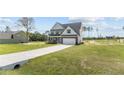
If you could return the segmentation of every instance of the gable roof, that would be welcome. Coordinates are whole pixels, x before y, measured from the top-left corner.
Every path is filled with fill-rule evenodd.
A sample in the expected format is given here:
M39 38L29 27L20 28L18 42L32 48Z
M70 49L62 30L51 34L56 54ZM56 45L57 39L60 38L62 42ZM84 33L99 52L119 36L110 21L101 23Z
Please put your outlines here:
M56 22L54 26L52 27L51 32L53 30L64 29L63 25L60 23ZM53 28L57 25L61 27L62 28Z
M73 23L63 24L56 22L56 24L58 24L62 26L64 28L62 29L51 29L51 31L64 31L68 26L72 28L76 33L80 35L81 22L77 22Z
M62 26L66 29L68 26L72 28L76 33L80 35L80 31L79 33L81 26L81 22L78 22L74 23L62 24Z

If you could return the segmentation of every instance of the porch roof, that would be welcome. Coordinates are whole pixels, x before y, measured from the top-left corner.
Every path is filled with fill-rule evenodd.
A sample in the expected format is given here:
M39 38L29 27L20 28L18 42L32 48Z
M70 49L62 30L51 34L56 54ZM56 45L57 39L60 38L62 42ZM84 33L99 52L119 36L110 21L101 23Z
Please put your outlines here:
M52 38L57 37L69 37L67 38L72 37L78 37L76 35L72 35L70 36L48 36L50 37L54 37Z

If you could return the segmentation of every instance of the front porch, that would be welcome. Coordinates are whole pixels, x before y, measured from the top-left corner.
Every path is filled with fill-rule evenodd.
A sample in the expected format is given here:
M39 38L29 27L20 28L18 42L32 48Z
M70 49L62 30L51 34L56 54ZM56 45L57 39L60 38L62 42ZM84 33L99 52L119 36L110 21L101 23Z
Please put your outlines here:
M49 36L47 39L48 43L57 43L55 44L59 43L57 44L62 44L62 37L60 36Z
M69 44L74 45L79 44L78 39L79 38L75 35L69 36L64 36L66 35L62 36L49 36L47 39L48 44L49 43L56 44Z

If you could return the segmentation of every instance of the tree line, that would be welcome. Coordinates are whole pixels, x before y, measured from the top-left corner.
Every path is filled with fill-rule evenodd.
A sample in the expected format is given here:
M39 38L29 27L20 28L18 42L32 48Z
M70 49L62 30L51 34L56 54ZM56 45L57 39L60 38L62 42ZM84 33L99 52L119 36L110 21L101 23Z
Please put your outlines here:
M47 36L44 34L42 34L36 31L36 32L33 33L29 32L29 41L46 41L47 40Z

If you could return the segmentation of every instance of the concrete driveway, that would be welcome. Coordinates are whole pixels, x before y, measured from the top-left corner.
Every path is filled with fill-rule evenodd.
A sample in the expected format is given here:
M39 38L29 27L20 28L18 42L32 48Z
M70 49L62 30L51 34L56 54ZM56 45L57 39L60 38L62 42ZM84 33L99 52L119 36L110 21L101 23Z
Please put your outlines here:
M16 66L20 66L27 62L27 60L37 57L52 53L60 50L64 50L63 49L71 47L73 45L55 45L57 46L52 46L50 47L37 49L23 52L14 53L8 54L0 55L0 69L12 69L16 67Z

